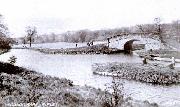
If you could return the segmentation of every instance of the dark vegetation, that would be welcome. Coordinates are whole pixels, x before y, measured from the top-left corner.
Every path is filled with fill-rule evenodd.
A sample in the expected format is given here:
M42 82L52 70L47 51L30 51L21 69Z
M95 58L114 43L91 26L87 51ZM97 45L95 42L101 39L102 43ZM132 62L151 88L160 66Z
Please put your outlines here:
M12 65L12 64L0 62L0 73L14 74L18 74L26 71L28 71L23 68L21 68L17 66Z
M3 84L3 79L5 78L1 76L2 73L4 73L12 75L12 74L16 75L22 73L22 72L26 72L27 74L27 70L23 68L21 68L17 66L12 65L8 63L6 63L0 62L0 92L1 91L6 89L10 91L13 90L13 87L6 85Z
M118 77L129 80L133 80L148 83L162 85L166 85L179 84L180 82L180 74L178 69L173 69L168 67L170 66L166 66L162 64L153 63L153 64L148 63L144 64L138 63L107 63L103 64L94 64L93 67L93 73L95 74L108 76L112 76L112 74Z
M1 50L6 49L10 49L11 48L10 43L11 43L11 39L9 38L8 37L8 28L3 22L3 18L1 14L0 17L0 48Z
M10 49L11 48L10 43L10 41L4 37L0 36L0 49Z

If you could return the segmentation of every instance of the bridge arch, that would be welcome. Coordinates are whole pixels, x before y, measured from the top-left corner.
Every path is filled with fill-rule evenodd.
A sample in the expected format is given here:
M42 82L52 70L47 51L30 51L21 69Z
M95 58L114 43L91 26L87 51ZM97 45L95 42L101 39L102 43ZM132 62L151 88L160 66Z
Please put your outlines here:
M130 39L132 40L128 40L124 45L124 52L128 54L130 54L132 52L133 48L133 46L132 46L134 41L141 41L136 39Z

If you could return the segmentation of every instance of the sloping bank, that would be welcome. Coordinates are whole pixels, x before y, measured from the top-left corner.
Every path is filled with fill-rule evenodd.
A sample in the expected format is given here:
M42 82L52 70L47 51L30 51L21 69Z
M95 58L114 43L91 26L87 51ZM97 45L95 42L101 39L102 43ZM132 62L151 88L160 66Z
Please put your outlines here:
M112 54L121 53L125 51L115 48L107 48L109 47L104 44L97 44L99 45L87 46L72 48L67 48L63 49L65 48L57 49L41 48L34 47L30 48L22 47L15 47L12 49L30 49L41 52L47 54Z
M180 83L180 71L177 69L171 69L167 66L165 66L161 64L155 64L157 63L150 64L132 63L107 63L101 64L97 63L93 65L92 68L94 74L109 76L117 76L124 79L133 80L149 83L156 84L163 84L167 85Z
M12 64L4 63L0 62L0 106L6 106L4 107L10 106L10 107L14 106L19 107L28 107L32 106L39 107L72 107L111 107L106 103L111 96L112 98L111 94L105 92L91 87L86 86L82 87L73 85L73 82L69 80L65 79L61 79L56 77L46 76L42 74L19 67L11 65ZM144 102L140 101L136 101L129 98L122 101L121 107L157 107L157 104L150 104L149 102L145 101ZM111 104L110 101L109 104Z
M154 50L142 51L136 51L135 53L137 54L141 57L146 57L144 56L149 57L157 57L166 58L170 58L174 57L176 59L180 59L180 52L175 50L169 49L158 49Z
M0 55L5 53L9 51L9 49L0 49Z

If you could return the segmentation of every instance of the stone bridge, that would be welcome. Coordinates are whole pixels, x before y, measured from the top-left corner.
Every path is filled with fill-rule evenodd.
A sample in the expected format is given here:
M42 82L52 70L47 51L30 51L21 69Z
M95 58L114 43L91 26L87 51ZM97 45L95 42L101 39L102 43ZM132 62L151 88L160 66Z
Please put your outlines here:
M133 47L133 42L138 41L140 40L134 39L127 41L124 45L124 52L126 53L130 53L134 50L135 50ZM141 48L144 49L145 48L145 45L142 44L144 47Z
M110 38L109 43L109 47L112 48L116 48L127 51L128 52L133 50L133 45L144 45L144 48L145 50L156 49L162 48L162 45L158 36L156 35L140 35L136 34L138 35L130 35L118 36Z

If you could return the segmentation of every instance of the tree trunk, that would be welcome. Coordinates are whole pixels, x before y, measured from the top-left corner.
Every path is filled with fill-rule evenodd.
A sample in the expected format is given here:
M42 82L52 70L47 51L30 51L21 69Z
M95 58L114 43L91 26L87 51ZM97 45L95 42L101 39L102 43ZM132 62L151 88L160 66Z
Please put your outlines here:
M30 48L31 46L31 36L30 38Z

